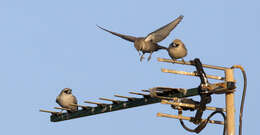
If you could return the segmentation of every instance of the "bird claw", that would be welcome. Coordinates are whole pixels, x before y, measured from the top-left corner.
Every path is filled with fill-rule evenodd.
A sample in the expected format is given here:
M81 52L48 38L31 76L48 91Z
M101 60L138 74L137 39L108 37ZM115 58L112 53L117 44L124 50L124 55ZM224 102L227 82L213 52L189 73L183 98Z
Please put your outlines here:
M177 60L173 58L172 58L173 61ZM174 62L171 64L176 64Z

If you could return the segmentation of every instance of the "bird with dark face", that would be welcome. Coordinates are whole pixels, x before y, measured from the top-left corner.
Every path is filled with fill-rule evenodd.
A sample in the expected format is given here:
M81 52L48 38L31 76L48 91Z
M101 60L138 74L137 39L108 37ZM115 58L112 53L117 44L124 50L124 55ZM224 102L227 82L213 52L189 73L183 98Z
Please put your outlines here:
M71 110L68 110L69 113L73 112L78 110L78 107L74 105L77 105L77 100L75 96L73 95L72 94L72 89L68 88L64 88L57 97L56 99L56 103L58 103L61 107L66 108Z
M168 53L170 57L174 60L178 59L182 59L183 62L185 60L183 59L187 54L187 50L184 43L180 40L179 39L175 39L169 46L167 50L168 50Z
M165 39L176 26L180 23L183 18L183 16L182 15L168 24L160 28L149 34L145 37L137 37L126 35L125 35L108 30L97 25L99 28L110 33L128 41L133 42L134 42L134 46L139 53L140 56L140 50L143 53L141 57L140 58L140 60L141 62L145 53L150 53L148 60L148 62L151 58L152 53L157 51L161 49L163 49L167 50L167 48L163 46L158 45L157 43Z

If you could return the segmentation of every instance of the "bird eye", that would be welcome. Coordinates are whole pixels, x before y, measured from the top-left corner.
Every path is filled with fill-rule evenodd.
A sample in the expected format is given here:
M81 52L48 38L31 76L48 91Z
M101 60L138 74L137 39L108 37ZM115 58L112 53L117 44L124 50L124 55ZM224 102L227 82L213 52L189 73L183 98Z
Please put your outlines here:
M177 43L175 43L175 46L178 47L180 45Z

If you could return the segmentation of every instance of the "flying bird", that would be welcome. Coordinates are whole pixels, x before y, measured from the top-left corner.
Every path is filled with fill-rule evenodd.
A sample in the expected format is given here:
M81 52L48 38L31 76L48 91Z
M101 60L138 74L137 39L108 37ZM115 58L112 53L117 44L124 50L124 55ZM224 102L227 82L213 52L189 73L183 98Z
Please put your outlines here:
M141 62L145 53L150 53L149 58L148 56L148 61L151 59L152 53L161 49L167 50L167 48L163 46L158 45L157 43L165 39L176 26L180 23L183 18L183 16L182 15L168 24L160 28L149 34L145 37L137 37L126 35L125 35L108 30L97 25L99 28L110 33L128 41L133 42L134 42L134 46L141 56L140 59ZM140 52L142 52L142 56L141 54Z
M187 54L187 50L184 43L180 40L179 39L175 39L169 46L167 50L168 50L168 53L170 57L174 60L178 59L182 59L183 62L185 60L183 59Z
M56 103L58 103L61 107L66 108L71 110L68 110L68 113L70 113L78 110L78 107L74 105L77 105L77 100L75 96L73 95L72 94L72 89L68 88L64 88L57 97L56 99Z

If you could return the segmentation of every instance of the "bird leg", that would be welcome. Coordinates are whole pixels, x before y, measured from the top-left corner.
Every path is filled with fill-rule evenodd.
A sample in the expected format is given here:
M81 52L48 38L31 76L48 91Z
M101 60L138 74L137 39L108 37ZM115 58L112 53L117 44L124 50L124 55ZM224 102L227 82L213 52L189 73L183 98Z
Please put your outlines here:
M185 64L186 63L184 59L182 57L182 62Z
M147 61L150 61L152 55L152 51L149 56Z
M146 53L143 53L140 58L140 61L141 63L144 58L144 54Z
M177 59L173 58L172 58L173 61ZM171 63L174 64L176 63Z

